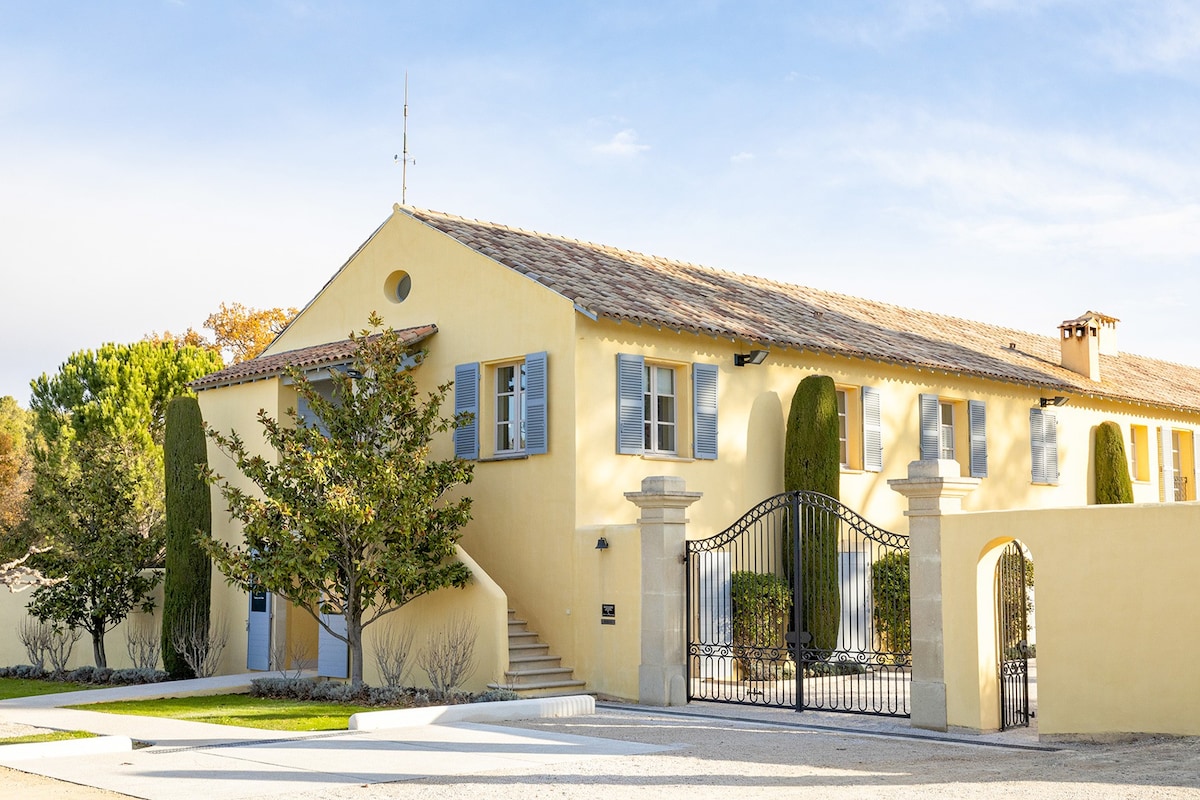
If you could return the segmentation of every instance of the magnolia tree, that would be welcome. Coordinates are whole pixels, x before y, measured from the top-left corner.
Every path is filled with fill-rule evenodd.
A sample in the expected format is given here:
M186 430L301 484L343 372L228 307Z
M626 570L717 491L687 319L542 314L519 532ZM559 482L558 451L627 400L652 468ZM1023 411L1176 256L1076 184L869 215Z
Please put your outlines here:
M444 587L463 587L471 577L468 568L454 557L454 546L470 516L470 498L450 496L454 489L471 481L472 464L456 459L436 460L429 454L433 438L470 419L443 416L441 409L451 383L443 384L422 398L413 376L425 353L409 351L395 331L382 329L382 320L372 313L369 329L351 336L356 351L346 371L334 371L332 400L325 399L297 368L289 371L298 392L312 411L308 417L289 409L286 420L276 420L260 409L258 420L275 459L255 455L238 433L207 432L257 490L244 491L210 470L209 479L220 488L233 518L242 524L244 541L236 544L211 540L202 543L229 583L248 591L263 589L282 597L314 616L326 631L349 645L353 685L363 683L363 629L418 597ZM345 634L322 621L321 614L345 617Z

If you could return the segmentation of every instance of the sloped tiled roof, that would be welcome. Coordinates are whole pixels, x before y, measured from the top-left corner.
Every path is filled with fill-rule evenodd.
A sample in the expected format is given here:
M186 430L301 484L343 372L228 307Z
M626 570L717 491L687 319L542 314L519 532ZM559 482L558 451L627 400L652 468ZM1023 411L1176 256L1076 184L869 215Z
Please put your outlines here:
M205 376L191 383L191 387L197 391L257 380L282 374L288 367L297 367L306 370L314 370L346 363L350 360L355 350L355 344L349 339L262 356L236 364ZM425 325L396 331L405 345L417 344L438 331L435 325Z
M1200 410L1200 369L1129 354L1100 357L1101 381L1095 381L1060 366L1060 345L1056 336L1047 336L701 266L405 206L401 211L505 266L526 275L568 299L589 314L618 321L629 321L777 347L799 349L979 376L1004 382L1193 411Z

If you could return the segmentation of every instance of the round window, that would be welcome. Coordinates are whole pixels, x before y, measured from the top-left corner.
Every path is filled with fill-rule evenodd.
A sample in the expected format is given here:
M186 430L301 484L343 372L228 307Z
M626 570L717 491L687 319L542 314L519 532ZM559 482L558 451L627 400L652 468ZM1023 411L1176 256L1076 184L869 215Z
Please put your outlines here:
M386 298L390 301L396 303L401 303L407 298L411 290L411 276L406 272L398 270L390 274L385 282L384 290Z

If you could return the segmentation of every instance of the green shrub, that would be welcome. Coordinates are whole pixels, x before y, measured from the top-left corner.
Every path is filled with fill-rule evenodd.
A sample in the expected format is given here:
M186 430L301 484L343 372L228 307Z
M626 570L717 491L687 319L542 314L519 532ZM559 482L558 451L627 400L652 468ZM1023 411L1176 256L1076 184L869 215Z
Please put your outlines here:
M910 559L908 550L897 550L875 561L872 565L873 616L879 640L879 650L886 653L906 653L911 651L911 620Z
M739 571L731 575L732 621L733 650L747 676L755 679L785 677L792 672L787 655L785 636L791 615L792 595L787 581L779 575Z
M785 446L784 481L785 490L817 492L836 499L840 496L840 443L836 389L832 378L825 376L808 376L801 381L793 397L788 418ZM841 615L840 590L838 578L838 520L830 514L817 513L806 517L806 526L800 533L802 544L803 627L812 635L810 647L818 651L831 651L836 648ZM788 524L783 545L784 570L790 582L793 570L793 528Z
M1117 422L1102 422L1095 430L1094 462L1095 494L1097 504L1133 503L1132 486L1122 431Z
M200 468L208 463L202 416L195 397L177 397L167 406L164 450L166 521L166 548L161 650L164 668L175 679L195 677L176 645L178 631L201 627L207 633L209 622L211 585L211 561L199 546L199 537L211 537L211 502L209 486L201 475Z

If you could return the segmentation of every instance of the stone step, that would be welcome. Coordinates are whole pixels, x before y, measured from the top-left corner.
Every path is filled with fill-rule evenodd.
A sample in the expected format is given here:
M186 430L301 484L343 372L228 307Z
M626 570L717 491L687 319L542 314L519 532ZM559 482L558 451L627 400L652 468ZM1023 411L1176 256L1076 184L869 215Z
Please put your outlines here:
M561 668L561 657L548 654L550 653L527 655L513 655L510 650L509 671L519 671Z
M549 644L541 641L537 633L528 629L528 621L517 616L515 610L508 609L509 668L505 675L505 683L488 684L490 688L505 688L513 690L522 697L536 697L577 694L587 685L584 681L574 679L573 668L561 666L561 657L550 654Z
M520 685L488 684L490 689L508 689L513 691L523 698L561 696L581 694L586 685L584 681L576 680L564 680L562 681L549 681Z
M538 685L550 682L572 681L573 669L568 667L555 667L553 668L524 669L510 670L505 673L505 679L508 684L515 687Z

